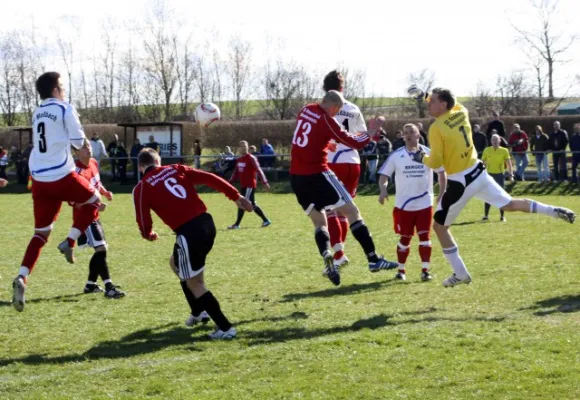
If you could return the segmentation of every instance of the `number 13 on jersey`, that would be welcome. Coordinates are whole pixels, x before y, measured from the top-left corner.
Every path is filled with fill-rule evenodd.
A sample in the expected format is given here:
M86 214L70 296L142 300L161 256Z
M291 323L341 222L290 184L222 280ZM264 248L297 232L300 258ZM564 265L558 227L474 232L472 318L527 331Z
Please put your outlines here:
M292 143L300 147L306 147L308 143L308 136L311 131L312 127L310 122L305 122L304 120L300 119L297 124L293 137Z

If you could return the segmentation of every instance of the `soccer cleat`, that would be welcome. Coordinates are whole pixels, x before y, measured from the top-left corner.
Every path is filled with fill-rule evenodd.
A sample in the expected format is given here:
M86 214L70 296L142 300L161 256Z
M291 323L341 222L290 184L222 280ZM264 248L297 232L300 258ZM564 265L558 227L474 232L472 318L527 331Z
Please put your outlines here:
M471 276L468 274L466 278L462 279L458 278L454 272L453 275L443 281L443 286L446 287L453 287L459 284L470 284L472 281Z
M376 262L369 262L369 271L373 273L378 272L382 270L389 270L397 268L399 265L398 263L389 261L382 257Z
M343 255L338 259L334 259L333 262L334 266L335 266L338 268L346 267L348 265L349 261L349 259L344 255Z
M265 221L264 221L261 226L262 228L270 226L273 223L269 220Z
M489 220L488 216L484 216L482 219L482 221L488 221Z
M570 223L574 223L575 217L575 213L569 209L563 208L559 207L561 208L555 208L554 211L556 213L556 217Z
M237 333L236 329L232 326L229 330L225 331L225 332L219 329L208 335L211 339L216 340L228 340L232 339L236 337Z
M190 327L195 325L199 323L206 324L210 321L210 317L207 313L206 311L202 311L197 317L192 314L189 317L185 322L185 325Z
M507 221L505 217L500 217L500 222L507 222Z
M240 229L239 225L234 224L230 226L229 225L227 229L232 230Z
M323 276L327 276L330 281L336 286L340 285L340 273L338 267L334 265L334 260L332 255L329 251L324 257L325 267L323 272Z
M421 273L421 281L423 282L427 282L432 280L433 278L429 271L425 271Z
M100 286L96 284L90 285L86 284L83 290L83 291L84 294L99 293L105 292L104 291Z
M123 297L125 297L126 293L120 290L114 285L107 286L104 292L104 297L110 299L119 299Z
M395 275L395 279L398 280L402 281L406 281L406 277L405 273L399 272Z
M24 311L25 301L25 295L26 285L25 278L19 275L14 279L13 284L13 293L12 304L15 309L20 312Z
M64 241L59 244L57 248L62 253L60 254L64 254L66 259L68 263L74 264L75 262L74 254L74 250L69 244L67 240L65 239Z

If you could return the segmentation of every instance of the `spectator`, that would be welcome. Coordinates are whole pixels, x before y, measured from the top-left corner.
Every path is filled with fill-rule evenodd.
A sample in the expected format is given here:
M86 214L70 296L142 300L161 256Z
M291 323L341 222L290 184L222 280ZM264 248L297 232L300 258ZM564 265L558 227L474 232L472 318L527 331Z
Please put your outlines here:
M14 165L16 169L17 179L19 184L26 183L26 176L24 173L22 162L22 153L16 146L12 146L10 153L10 164Z
M126 184L127 181L126 172L128 161L128 156L127 152L123 143L118 143L116 148L117 166L118 177L121 184Z
M111 141L107 147L107 153L110 159L111 170L112 176L112 181L116 180L118 176L117 165L117 159L118 135L115 134L112 141Z
M24 172L24 174L26 177L26 183L28 183L28 178L30 174L29 167L29 160L31 153L33 149L33 145L32 142L29 142L28 146L24 151L22 155L22 159L21 161Z
M389 154L390 154L392 146L386 135L387 134L384 134L380 135L379 140L377 144L377 152L378 150L379 159L381 163L385 161Z
M253 155L257 157L261 155L260 154L257 150L256 146L255 145L251 145L249 148L249 152Z
M574 133L570 139L570 149L573 153L572 158L572 182L578 183L577 174L577 169L580 162L580 123L574 124Z
M479 158L481 159L483 152L488 146L487 138L485 134L484 133L480 131L480 127L477 123L473 125L472 139L477 152Z
M567 172L567 165L565 152L568 145L568 135L566 131L562 129L559 121L555 121L553 125L553 131L550 135L550 148L553 152L554 175L553 177L555 181L566 180L568 179Z
M369 130L376 130L375 134L370 138L374 141L378 142L381 134L385 134L385 132L382 127L385 121L385 117L383 116L378 116L368 121L370 122L369 123Z
M491 141L491 136L493 135L492 131L496 129L496 133L500 136L500 138L506 139L506 132L504 123L499 119L500 115L497 111L494 111L493 114L494 119L489 123L487 127L486 134L488 142L489 144Z
M540 182L549 182L550 178L550 173L548 165L548 156L547 152L549 149L549 139L548 135L543 132L542 127L538 125L535 127L535 131L530 140L530 150L534 153L537 168L538 180Z
M4 148L0 146L0 179L4 179L7 180L6 169L8 165L9 161L8 153L7 152Z
M154 135L150 135L149 138L149 142L143 147L154 149L157 153L161 154L160 151L160 147L159 143L155 141L155 139Z
M132 161L133 176L135 180L138 180L139 176L138 161L138 155L140 151L145 147L141 144L139 139L135 139L134 145L132 147L130 151L131 163Z
M100 163L101 159L106 158L107 158L107 151L105 147L104 142L99 138L99 134L97 132L93 132L93 135L90 142L93 155L93 158L95 158L100 170Z
M504 172L505 174L506 164L508 168L510 181L513 181L513 169L509 153L509 151L505 148L500 147L501 140L499 135L494 133L491 138L491 146L487 147L483 152L482 159L490 176L503 188L505 184ZM483 220L487 221L489 216L490 204L485 202L484 209L484 215ZM506 221L504 217L504 211L500 209L500 219L503 223Z
M520 125L516 123L513 126L514 130L511 134L508 141L509 145L512 149L514 156L516 164L516 180L525 181L524 175L525 169L528 165L528 160L527 153L529 141L527 134L522 130L521 131Z
M202 150L199 139L194 140L194 160L195 168L197 169L201 169L201 160Z
M419 122L415 125L418 127L420 134L420 135L422 139L422 143L420 140L420 144L424 144L426 147L430 147L428 145L428 138L426 133L424 130L423 124L420 122Z
M262 144L260 148L260 154L264 156L263 159L263 164L261 163L264 167L272 167L274 163L275 159L275 152L273 147L270 143L269 145L268 139L265 138L262 140Z
M368 178L368 183L376 183L376 176L378 159L377 148L377 144L374 140L370 140L367 144L363 149L363 153L362 153L365 157L367 161L368 173L369 173Z
M405 146L405 143L403 138L402 137L403 134L401 130L398 130L396 133L396 139L393 141L392 146L392 152L393 152L400 148Z

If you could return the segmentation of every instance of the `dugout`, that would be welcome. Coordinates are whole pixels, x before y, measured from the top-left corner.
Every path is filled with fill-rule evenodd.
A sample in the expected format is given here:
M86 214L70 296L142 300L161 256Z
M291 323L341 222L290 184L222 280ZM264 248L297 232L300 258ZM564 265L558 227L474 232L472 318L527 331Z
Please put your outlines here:
M124 128L124 137L123 141L125 148L130 149L137 138L143 146L149 143L149 137L153 136L155 141L160 145L160 154L164 164L178 163L182 162L183 148L183 124L175 122L155 122L151 123L120 123L116 125ZM128 139L132 141L128 145L127 141ZM133 132L128 132L129 128Z
M25 138L27 133L28 135L28 141L24 144L27 145L32 142L32 135L33 131L32 127L24 127L20 128L16 128L12 130L18 133L19 137L19 149L23 152L26 146L23 146L23 135Z

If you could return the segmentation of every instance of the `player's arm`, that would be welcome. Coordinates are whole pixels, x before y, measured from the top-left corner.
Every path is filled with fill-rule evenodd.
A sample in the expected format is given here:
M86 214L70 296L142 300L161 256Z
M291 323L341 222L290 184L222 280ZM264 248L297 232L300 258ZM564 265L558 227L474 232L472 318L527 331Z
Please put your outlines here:
M77 112L73 106L69 105L66 109L64 115L64 124L68 134L69 139L71 144L74 148L78 149L82 148L85 138L86 138Z
M323 116L324 122L327 126L331 134L331 138L335 140L348 146L358 150L364 148L366 144L370 141L370 137L367 133L363 133L355 135L349 133L341 127L335 119L330 117L326 113Z
M439 203L440 202L442 197L446 190L447 184L447 176L443 168L439 169L441 170L437 170L439 189L439 193L437 199L437 203Z
M514 177L513 172L513 165L511 159L508 152L507 156L506 154L505 165L507 166L509 174L509 180L512 181L513 181Z
M417 152L415 160L421 162L427 166L435 170L441 167L443 163L443 154L444 146L442 137L440 132L437 128L432 125L429 131L430 153L431 154L427 154L423 151Z
M265 175L256 158L252 154L251 159L255 169L257 170L257 175L259 179L262 183L267 192L270 188L270 186Z
M384 199L388 200L388 195L387 188L388 190L389 177L392 176L395 171L394 158L392 157L388 157L384 164L381 167L378 172L380 176L379 181L380 194L379 195L378 201L382 206L384 203Z
M152 230L153 226L153 222L152 222L150 205L148 203L145 193L143 193L144 189L142 184L138 184L133 191L133 197L136 215L136 219L142 238L152 241L156 240L158 237L157 233Z

